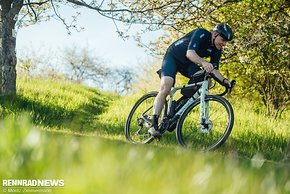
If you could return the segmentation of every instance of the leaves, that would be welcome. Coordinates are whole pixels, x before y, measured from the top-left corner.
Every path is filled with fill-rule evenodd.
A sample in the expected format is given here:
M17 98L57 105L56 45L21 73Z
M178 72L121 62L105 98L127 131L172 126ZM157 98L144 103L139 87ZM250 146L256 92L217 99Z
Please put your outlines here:
M268 114L278 116L289 104L289 95L290 91L289 86L290 69L289 60L289 27L290 17L289 2L284 0L273 1L239 0L235 1L227 0L207 0L198 2L182 1L176 2L171 6L167 0L167 6L154 12L153 14L159 13L160 20L173 28L166 28L171 35L166 38L161 38L152 44L154 50L160 50L160 44L163 51L168 45L165 40L171 40L176 39L177 32L185 33L197 27L203 27L210 29L218 22L224 22L229 24L234 30L235 36L233 45L229 45L226 49L221 62L226 65L226 69L233 78L237 79L242 92L246 95L260 98L268 109ZM159 1L160 6L163 1Z

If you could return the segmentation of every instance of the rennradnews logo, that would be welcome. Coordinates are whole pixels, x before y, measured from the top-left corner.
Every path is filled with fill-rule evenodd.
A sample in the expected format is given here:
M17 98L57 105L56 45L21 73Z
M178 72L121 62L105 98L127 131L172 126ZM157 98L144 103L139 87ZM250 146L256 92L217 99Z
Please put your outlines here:
M2 182L2 191L5 192L11 192L15 193L20 192L51 192L52 190L51 191L52 188L63 187L65 186L65 181L62 179L16 179L3 179Z
M51 179L36 180L36 179L29 180L23 179L5 179L7 180L2 180L2 187L63 187L65 184L64 180L60 179L59 180Z

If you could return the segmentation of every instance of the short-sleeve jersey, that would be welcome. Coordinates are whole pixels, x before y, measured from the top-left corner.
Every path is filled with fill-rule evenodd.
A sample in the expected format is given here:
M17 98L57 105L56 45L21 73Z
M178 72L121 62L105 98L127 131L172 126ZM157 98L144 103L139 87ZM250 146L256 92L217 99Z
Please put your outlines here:
M178 61L185 65L194 63L186 57L186 55L187 50L194 50L199 56L203 58L206 57L210 57L210 62L215 65L217 69L219 65L219 61L221 57L221 50L219 50L212 45L212 37L211 32L201 28L192 31L187 34L183 37L176 41L169 47L168 52L174 56Z

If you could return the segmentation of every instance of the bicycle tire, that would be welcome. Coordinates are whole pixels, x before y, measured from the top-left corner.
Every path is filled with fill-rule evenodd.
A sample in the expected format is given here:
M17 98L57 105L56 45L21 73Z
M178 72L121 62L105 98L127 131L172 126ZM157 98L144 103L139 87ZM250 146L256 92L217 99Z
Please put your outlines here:
M141 116L148 108L148 113L145 114L145 116L150 116L154 113L152 112L153 104L154 100L158 93L154 91L144 95L138 100L137 101L132 108L127 118L125 126L125 136L127 140L133 143L137 143L146 144L151 142L155 139L150 135L148 133L148 129L151 127L149 122L147 122ZM163 117L164 113L166 113L167 109L167 102L166 102L163 110L163 114L161 115L159 120L161 121Z
M178 142L181 146L185 147L199 151L210 151L222 146L230 134L232 130L234 123L234 114L233 109L231 105L225 98L219 96L209 95L205 97L205 102L209 102L209 116L211 123L211 128L206 132L201 130L200 121L200 107L200 100L198 100L186 109L181 115L177 125L176 135ZM221 116L225 115L225 117Z

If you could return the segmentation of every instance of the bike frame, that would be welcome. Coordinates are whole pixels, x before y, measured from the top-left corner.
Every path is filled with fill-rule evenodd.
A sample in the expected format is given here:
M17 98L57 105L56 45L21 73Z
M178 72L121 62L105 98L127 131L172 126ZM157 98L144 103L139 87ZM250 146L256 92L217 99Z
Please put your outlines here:
M169 93L168 99L160 116L161 120L158 127L161 133L167 132L166 130L170 131L177 127L176 133L178 140L181 145L186 146L182 139L181 125L183 125L184 119L187 115L182 115L186 112L187 113L188 108L198 105L200 110L195 109L199 114L199 120L198 127L201 133L208 133L212 131L213 125L213 121L209 117L210 101L212 100L222 104L228 112L231 123L228 123L225 133L223 133L227 136L223 136L211 149L222 144L225 140L231 131L233 124L233 111L231 106L227 100L217 96L222 96L226 94L231 92L236 83L233 79L229 88L223 81L218 79L213 75L207 72L200 72L199 74L193 75L192 79L203 80L196 83L190 83L182 86L172 87ZM145 144L149 143L155 139L160 139L160 137L155 137L151 135L147 138L148 134L148 130L144 131L140 135L139 132L143 129L143 125L145 125L145 130L152 127L152 115L147 111L151 111L154 105L150 105L137 119L138 129L135 133L138 137L138 135L144 136L140 139L146 138L141 142ZM133 140L130 133L131 133L130 124L137 108L138 108L141 103L149 98L156 97L158 93L157 92L153 92L145 95L138 100L133 107L127 119L125 127L125 132L126 138L130 141L138 143L137 142L141 139ZM220 84L225 87L225 91L219 94L211 95L212 97L208 98L209 82L211 78L212 78ZM177 100L177 106L173 105L174 101L173 98L177 91L183 89L189 90L191 89L195 90L197 88L199 89L190 97L184 96ZM180 116L183 119L179 126L178 120L179 122Z
M205 126L210 123L209 118L209 103L205 102L205 98L208 94L209 85L209 81L210 80L206 79L204 81L185 85L186 86L181 86L173 87L170 92L169 95L169 100L167 114L168 116L171 109L174 94L179 90L183 88L188 88L196 86L201 86L197 92L191 97L188 100L172 118L171 121L174 121L178 119L182 113L200 97L200 108L201 106L200 113L200 119L201 131L204 132L208 132L208 130Z

